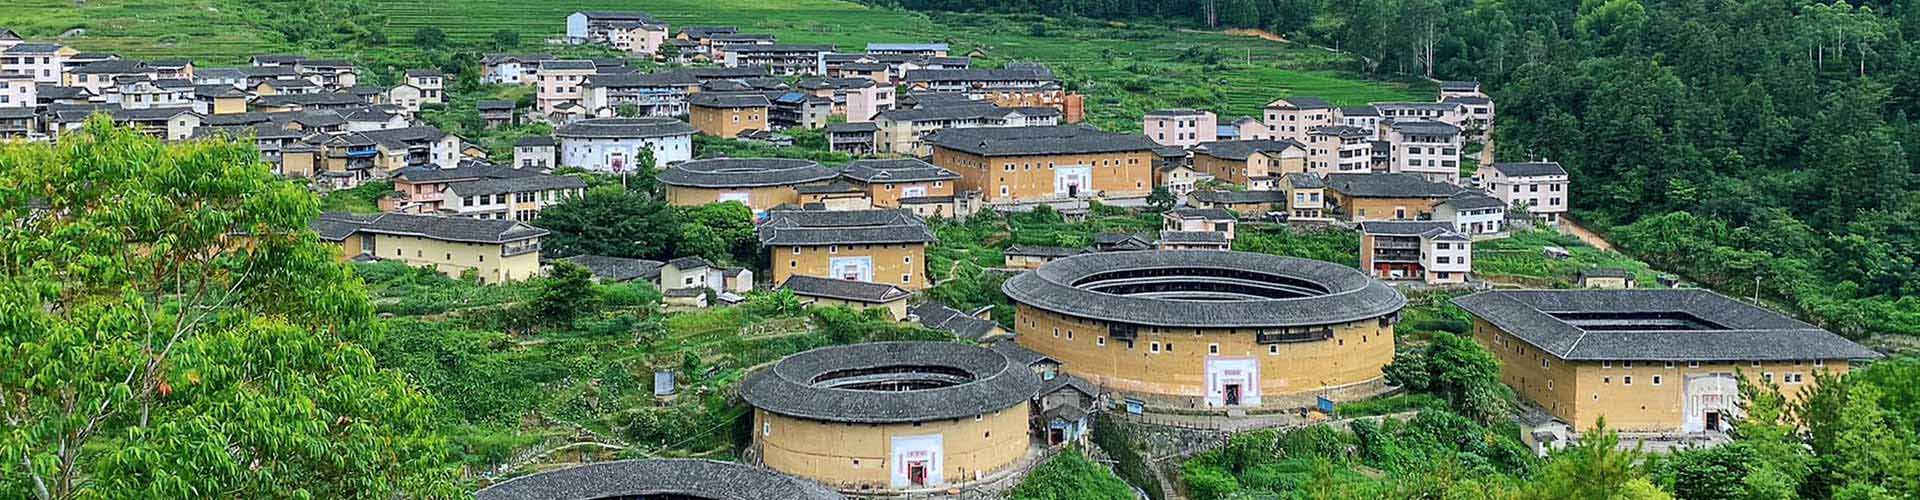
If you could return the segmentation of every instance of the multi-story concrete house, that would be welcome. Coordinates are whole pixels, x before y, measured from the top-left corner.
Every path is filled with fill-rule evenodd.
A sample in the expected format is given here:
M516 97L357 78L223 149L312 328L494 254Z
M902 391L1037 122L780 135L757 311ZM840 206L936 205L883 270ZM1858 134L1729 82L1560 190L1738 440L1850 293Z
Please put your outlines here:
M452 168L457 166L461 158L461 139L431 126L422 126L351 133L372 142L379 152L373 163L385 175L405 167L435 165L441 168Z
M633 106L641 116L668 117L687 115L689 111L688 101L694 93L699 91L701 80L688 71L669 71L650 74L601 74L589 76L583 85L585 89L584 105L596 116L607 117L616 116L622 107Z
M1217 116L1210 112L1188 109L1170 109L1150 112L1145 115L1143 129L1146 135L1157 143L1164 146L1193 147L1203 143L1218 141L1217 135L1219 126Z
M557 166L557 141L550 137L544 136L529 136L517 140L514 147L514 168L524 169L547 170Z
M1267 137L1261 138L1307 143L1309 131L1315 128L1340 124L1336 108L1324 100L1316 97L1290 97L1270 102L1265 108L1263 114Z
M406 85L415 87L421 90L420 100L421 104L442 104L446 101L444 92L446 81L446 75L440 70L427 69L423 70L409 70L405 72Z
M516 102L511 100L481 100L475 103L476 110L488 129L495 129L517 123Z
M560 112L568 105L583 107L585 83L588 78L597 72L595 64L588 60L549 60L540 62L536 72L537 100L541 113L550 116Z
M154 73L155 79L168 80L178 79L191 81L194 77L195 67L191 60L174 58L150 61L146 64Z
M1285 140L1239 140L1214 142L1199 145L1192 150L1194 168L1211 176L1218 181L1246 187L1251 190L1272 190L1278 176L1291 172L1306 172L1307 149L1299 143Z
M247 73L239 68L200 68L195 71L193 80L196 85L225 85L237 88L247 83Z
M708 58L715 62L723 62L727 51L735 48L753 45L772 45L776 43L777 39L774 35L768 34L737 33L716 34L709 36L707 40Z
M1878 359L1881 355L1835 334L1769 310L1704 289L1641 289L1633 290L1497 290L1456 298L1452 301L1473 316L1473 338L1500 360L1501 380L1523 398L1576 429L1591 429L1604 418L1607 428L1630 432L1683 433L1724 432L1743 416L1740 383L1775 384L1790 401L1797 401L1815 386L1817 372L1845 374L1856 361Z
M1362 234L1361 247L1361 267L1380 280L1418 280L1431 284L1464 283L1471 272L1471 238L1454 230L1450 223L1441 221L1370 221L1359 223Z
M770 128L774 130L782 130L794 128L815 129L824 127L832 116L833 102L830 97L823 97L800 91L767 91L766 94L770 103L768 119Z
M1464 189L1447 199L1435 205L1433 220L1452 222L1458 232L1470 235L1483 235L1498 234L1506 230L1505 220L1507 204L1482 192L1469 189Z
M407 167L394 172L390 177L395 193L379 199L379 208L385 212L394 212L424 214L436 214L442 211L447 195L448 186L455 183L494 179L519 178L541 175L538 171L530 169L518 169L478 162L465 162L453 168L423 167Z
M548 54L529 54L525 55L505 54L488 54L481 60L482 68L481 75L482 83L512 85L532 85L536 83L536 74L540 63L555 58Z
M1373 135L1371 130L1343 125L1313 127L1307 131L1304 144L1307 149L1307 171L1319 175L1331 173L1363 173L1371 171Z
M1048 126L945 129L934 133L926 139L933 145L932 163L961 175L960 189L980 192L987 201L1020 202L1092 198L1123 198L1148 195L1152 189L1152 170L1158 146L1144 135L1109 133L1078 126Z
M401 262L411 266L432 267L446 275L457 278L471 271L481 283L499 283L526 280L539 275L540 240L550 232L516 221L390 213L367 215L324 213L311 225L322 239L341 246L343 259L368 258Z
M116 124L135 128L150 136L170 141L179 141L191 138L195 130L201 126L205 118L188 107L130 109L109 105L81 105L53 108L52 119L48 124L48 134L58 141L58 136L66 132L80 130L90 116L96 113L107 113Z
M937 240L925 220L905 210L867 210L845 211L805 210L773 210L758 227L760 242L770 256L773 282L784 283L792 276L807 276L894 285L909 290L920 290L932 285L926 274L925 247Z
M855 123L871 121L875 115L882 111L894 108L897 100L894 86L877 84L872 80L861 78L829 78L801 80L798 84L798 88L817 97L830 98L833 104L832 115L847 117L847 122Z
M299 62L296 68L302 77L329 90L335 90L349 88L357 86L359 73L357 67L350 62L343 59L333 59L317 60L311 59Z
M65 81L65 71L67 59L78 54L77 50L59 44L49 43L29 43L17 43L0 52L0 71L7 71L32 75L35 82L60 85Z
M1285 212L1288 216L1288 222L1297 223L1324 223L1332 220L1329 214L1325 183L1320 175L1311 173L1288 173L1280 178L1276 189L1286 194L1286 202Z
M589 43L603 44L620 51L639 54L655 54L667 38L669 32L667 24L641 12L577 11L567 17L567 39L570 43L581 44Z
M282 77L255 82L250 88L255 95L262 96L293 95L302 95L322 93L324 89L319 85L307 79L296 77Z
M142 61L123 59L108 59L72 68L68 71L62 84L66 86L84 88L95 94L104 96L115 90L117 80L123 78L142 78L151 79L155 78L155 72Z
M1404 220L1431 220L1435 205L1457 194L1460 188L1454 185L1430 181L1418 175L1389 173L1344 174L1335 173L1325 176L1328 206L1335 218L1350 222Z
M744 131L769 131L769 115L771 104L764 94L754 93L725 94L704 92L695 96L690 102L690 122L700 133L715 137L736 138Z
M1460 180L1460 154L1463 142L1460 129L1456 126L1436 121L1421 119L1389 119L1382 122L1382 132L1392 148L1388 172L1417 174L1435 182L1458 184Z
M162 107L192 107L195 89L191 81L179 79L157 80L141 76L119 77L106 96L108 103L134 109Z
M1479 82L1475 81L1444 81L1439 83L1439 99L1442 101L1456 97L1487 97L1482 91Z
M449 215L482 219L500 219L527 222L535 220L543 208L585 195L586 183L578 177L532 173L526 176L489 178L450 183L445 186L445 200L440 206L441 212Z
M559 143L560 165L604 172L626 173L639 170L637 163L644 152L650 153L653 159L652 168L664 168L668 165L692 159L693 136L697 131L693 126L672 118L648 117L644 118L600 118L575 121L556 129L555 136Z
M1570 182L1567 171L1558 162L1526 162L1522 163L1497 163L1476 173L1480 185L1485 187L1491 195L1509 207L1524 206L1526 211L1552 223L1558 223L1568 212L1570 204L1569 198Z
M1442 102L1460 105L1463 111L1463 120L1460 126L1476 137L1484 139L1489 131L1495 116L1494 102L1489 98L1484 96L1456 96L1447 98Z
M1166 188L1175 195L1184 195L1194 192L1201 182L1212 180L1212 176L1194 168L1190 162L1183 161L1162 164L1154 169L1155 185Z
M1465 107L1457 103L1441 102L1420 103L1416 101L1406 103L1374 103L1373 107L1378 111L1383 121L1400 120L1423 120L1436 121L1457 127L1462 127L1466 119Z
M834 51L833 45L761 44L735 44L724 49L717 60L727 67L766 66L776 75L827 75L823 55Z
M1339 108L1340 121L1342 125L1359 128L1376 134L1381 118L1378 110L1370 106L1345 107Z
M245 113L250 95L232 85L218 84L203 84L194 86L193 97L193 107L196 112L209 116Z
M876 55L902 55L928 57L947 57L950 50L949 45L944 43L869 43L866 47L866 53Z
M855 155L869 154L874 153L878 127L875 122L860 122L829 123L824 127L831 150Z
M1060 113L1052 108L1004 108L985 102L968 101L962 104L883 111L876 115L874 122L879 127L876 138L878 153L921 157L932 153L927 139L929 135L941 130L979 128L1051 126L1060 124Z
M4 70L0 70L0 108L34 108L38 106L38 92L39 84L31 74Z
M24 38L20 36L17 32L7 28L0 28L0 51L3 51L14 46L25 42Z
M903 80L909 89L942 92L964 93L975 99L985 100L1005 107L1052 107L1061 111L1066 123L1077 123L1084 118L1084 96L1065 92L1048 68L1037 65L1011 65L1001 69L927 69L906 71Z
M1235 213L1223 208L1179 208L1163 212L1162 231L1191 232L1215 232L1223 234L1228 242L1235 239L1238 219Z

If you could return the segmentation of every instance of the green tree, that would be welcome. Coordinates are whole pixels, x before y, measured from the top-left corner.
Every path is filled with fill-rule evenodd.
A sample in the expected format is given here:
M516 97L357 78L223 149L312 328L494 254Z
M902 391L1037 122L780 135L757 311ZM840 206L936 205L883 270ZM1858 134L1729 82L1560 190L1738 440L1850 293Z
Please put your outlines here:
M580 265L562 261L552 265L548 275L539 279L536 283L534 296L531 305L535 316L540 322L550 325L571 325L575 319L594 312L601 305L601 296L592 281L593 276L590 271Z
M395 374L377 369L367 351L354 342L373 336L373 308L364 286L306 226L318 213L318 199L296 184L275 179L249 143L199 142L168 145L99 116L54 146L16 143L0 147L0 209L8 223L0 226L0 358L0 422L0 497L49 499L238 497L378 498L459 496L429 418L434 403Z
M505 29L501 29L494 32L491 36L491 40L494 48L498 50L507 50L519 47L521 44L521 35L516 31Z
M1127 484L1107 470L1086 459L1077 448L1071 448L1037 467L1012 491L1010 498L1017 500L1129 500L1135 497Z
M1520 497L1526 499L1660 500L1674 498L1651 484L1646 470L1639 465L1642 454L1636 450L1621 450L1619 436L1602 422L1583 435L1578 442L1554 454L1546 466L1534 476Z
M413 39L415 47L427 51L436 51L447 47L449 43L449 38L443 30L433 26L424 26L416 30Z
M680 223L679 239L675 247L677 256L698 255L717 262L754 262L758 253L758 244L751 209L738 202L723 202L689 207L675 207Z
M1434 332L1425 349L1401 349L1396 352L1395 360L1384 369L1389 380L1407 387L1411 390L1428 392L1438 395L1460 414L1482 422L1496 422L1511 414L1513 406L1513 392L1499 380L1500 369L1498 360L1470 338L1446 332Z
M1156 210L1163 212L1172 209L1177 202L1177 198L1169 189L1164 186L1156 186L1146 200L1148 204Z
M679 237L680 225L672 208L643 193L625 190L615 184L590 188L584 196L567 200L544 209L533 224L553 232L542 240L543 247L555 254L565 256L588 254L661 260L673 257L673 249Z

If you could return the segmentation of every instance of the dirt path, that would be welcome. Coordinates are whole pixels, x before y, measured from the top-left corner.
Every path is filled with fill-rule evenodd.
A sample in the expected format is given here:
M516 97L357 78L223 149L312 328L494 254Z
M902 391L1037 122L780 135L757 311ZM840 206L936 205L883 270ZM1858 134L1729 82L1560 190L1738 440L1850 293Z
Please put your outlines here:
M1597 234L1585 228L1572 219L1563 217L1561 221L1560 227L1562 231L1579 239L1591 246L1604 251L1614 251L1613 245Z
M1274 33L1259 29L1242 28L1240 29L1230 29L1226 31L1227 34L1243 36L1250 36L1260 38L1271 41L1285 43L1291 43L1291 41Z

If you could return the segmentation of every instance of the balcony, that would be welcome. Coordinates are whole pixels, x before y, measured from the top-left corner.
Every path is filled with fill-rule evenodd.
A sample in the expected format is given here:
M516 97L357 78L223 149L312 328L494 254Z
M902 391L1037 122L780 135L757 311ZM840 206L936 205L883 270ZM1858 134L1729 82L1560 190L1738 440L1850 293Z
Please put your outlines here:
M1415 250L1410 251L1402 250L1376 250L1373 255L1373 261L1378 262L1391 262L1414 263L1421 262L1421 255L1419 251Z
M511 257L531 253L536 253L541 250L541 246L538 240L530 240L503 244L501 254L502 257Z
M1256 343L1261 344L1296 343L1329 340L1333 338L1333 330L1327 326L1318 328L1291 328L1280 330L1261 330L1256 335Z

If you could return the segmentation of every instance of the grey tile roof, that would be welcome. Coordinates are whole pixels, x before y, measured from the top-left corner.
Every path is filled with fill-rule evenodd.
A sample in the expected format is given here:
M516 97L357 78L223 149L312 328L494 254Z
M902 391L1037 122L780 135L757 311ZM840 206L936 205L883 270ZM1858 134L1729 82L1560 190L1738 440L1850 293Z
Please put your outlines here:
M575 121L562 126L554 133L559 139L579 138L638 139L664 137L690 136L698 131L692 126L675 118L653 117L641 118L598 118Z
M1295 172L1285 174L1283 178L1287 181L1287 184L1296 189L1318 189L1326 187L1325 181L1320 177L1310 173Z
M128 59L109 59L80 66L68 71L74 74L115 74L142 73L151 71L143 61Z
M495 178L528 177L542 175L535 171L514 169L504 166L481 163L469 165L465 164L452 168L443 168L420 166L407 167L395 171L392 176L397 179L415 183L445 182Z
M599 74L588 77L585 86L590 87L618 88L659 87L692 87L700 84L700 79L690 72L684 71L666 71L650 74L635 73L625 74Z
M703 92L691 99L690 104L696 107L719 108L744 108L767 107L772 105L765 95L756 93L734 94L727 94L711 92Z
M884 51L934 51L945 52L950 50L949 44L943 43L867 43L866 48L867 52Z
M1317 126L1309 129L1309 134L1322 135L1327 135L1344 138L1359 137L1369 137L1375 135L1370 130L1358 127L1342 125L1333 125L1331 126Z
M515 221L505 220L490 220L392 213L363 216L332 213L323 213L313 227L324 236L331 234L339 234L351 224L352 230L347 233L356 232L422 237L436 240L488 244L512 242L547 235L548 231Z
M587 187L586 182L577 177L565 175L551 175L539 174L525 177L491 178L450 183L446 188L450 194L460 196L472 196L545 191L560 189L583 189Z
M476 109L483 111L493 110L498 111L502 110L511 111L516 108L516 102L508 100L481 100L476 103Z
M908 311L923 327L952 334L959 339L979 340L1000 328L995 322L975 317L937 301L928 301L909 307Z
M1361 230L1365 235L1421 237L1457 239L1458 233L1451 222L1443 221L1366 221L1359 224Z
M1437 86L1444 91L1471 91L1477 89L1480 84L1476 81L1443 81Z
M770 367L752 374L740 385L739 392L753 407L790 417L829 422L866 423L903 423L974 417L1025 404L1037 393L1041 383L1031 370L1020 368L998 351L954 343L930 342L885 342L821 348L790 356ZM815 382L831 372L904 366L934 366L967 374L971 381L938 388L908 391L875 391L828 387Z
M1382 124L1385 127L1400 131L1404 134L1433 135L1440 135L1447 136L1460 134L1460 128L1443 122L1421 119L1392 119Z
M1204 113L1203 111L1185 108L1179 108L1177 109L1165 109L1148 112L1143 116L1152 117L1196 116Z
M1328 188L1351 197L1370 198L1428 198L1437 199L1450 197L1461 189L1456 186L1430 181L1419 175L1404 173L1330 173L1325 179Z
M1085 249L1032 245L1013 245L1002 251L1002 255L1021 256L1050 257L1065 257L1087 253Z
M729 188L797 185L833 179L838 173L809 160L765 158L747 159L731 159L723 158L687 161L670 167L658 175L659 181L671 186L713 188Z
M836 179L824 184L813 184L798 186L794 189L802 194L822 194L845 193L858 193L863 192L861 187L855 184L842 179Z
M1451 205L1457 209L1474 209L1505 208L1506 204L1500 200L1480 191L1464 189L1440 203Z
M777 210L769 212L765 221L759 224L758 230L761 246L805 246L867 244L931 243L937 239L925 220L907 210Z
M1168 211L1164 213L1178 219L1194 219L1217 220L1221 219L1232 220L1237 218L1233 213L1225 209L1215 208L1181 208Z
M495 484L476 493L475 500L588 500L649 497L663 493L718 500L844 500L843 496L821 485L766 469L733 463L694 459L644 459L592 463L525 476Z
M900 159L898 160L857 160L851 163L843 170L842 175L853 180L866 183L945 181L960 179L958 174L917 159Z
M1127 134L1109 133L1082 126L1042 126L1038 127L1006 127L943 129L928 135L926 140L943 148L987 157L1135 152L1149 152L1160 146L1142 134Z
M1225 232L1215 231L1180 231L1162 230L1159 234L1160 242L1176 244L1229 244Z
M877 124L871 122L843 123L830 123L825 126L825 131L829 133L837 133L841 134L856 133L872 133L877 132L878 128Z
M1317 109L1330 109L1334 107L1323 98L1304 96L1297 96L1280 99L1268 104L1267 108L1308 110Z
M362 227L379 218L380 214L371 214L365 215L341 213L323 213L309 225L322 239L330 241L341 241L352 235Z
M52 53L64 47L62 45L53 43L37 43L29 42L15 45L7 49L4 53L13 54L37 54Z
M1190 199L1212 204L1241 204L1274 203L1285 204L1288 199L1285 191L1196 191L1189 194Z
M357 134L363 136L369 140L392 149L404 148L411 144L439 141L448 135L444 132L432 126L421 125L396 129L392 129L358 132Z
M1013 301L1065 315L1126 324L1170 327L1245 328L1329 325L1382 317L1397 313L1407 301L1397 291L1352 268L1320 261L1232 251L1197 250L1193 251L1140 251L1085 254L1056 261L1007 280L1002 288ZM1107 293L1089 290L1075 285L1088 277L1101 273L1158 268L1207 270L1224 269L1240 271L1251 270L1284 278L1288 282L1305 282L1326 290L1326 294L1310 293L1300 297L1210 301L1199 307L1193 301ZM1203 280L1208 278L1197 276L1188 279Z
M597 67L592 60L546 60L539 63L539 70L593 70Z
M257 106L267 107L300 106L304 107L313 106L363 106L369 103L361 97L346 93L324 92L309 94L279 94L260 97L253 103Z
M1024 367L1031 368L1035 365L1045 362L1060 365L1060 361L1044 354L1022 346L1011 340L1002 340L992 343L989 348L1000 353L1018 365Z
M710 268L712 264L701 256L687 256L670 259L666 264L682 271Z
M1556 176L1565 176L1569 173L1557 162L1524 162L1522 163L1495 163L1490 167L1504 175L1511 177Z
M1837 335L1783 315L1703 289L1628 289L1624 290L1545 290L1491 291L1455 298L1452 302L1478 317L1530 344L1565 360L1733 361L1774 361L1820 359L1875 359L1882 355ZM1570 314L1614 316L1637 314L1682 314L1707 322L1692 329L1668 330L1655 329L1639 330L1582 327L1561 317Z
M801 275L790 276L780 287L802 297L818 297L877 304L892 302L908 298L912 293L893 285Z
M1473 105L1490 104L1493 102L1490 98L1478 96L1454 96L1446 99L1442 102L1453 103L1457 103L1467 105Z
M517 147L553 146L557 145L556 141L551 137L545 136L527 136L516 140L515 145Z
M920 69L907 71L904 76L905 82L953 82L976 81L1054 81L1053 73L1045 67L1037 66L1021 66L998 69Z
M597 278L605 282L623 282L638 279L651 280L658 277L663 263L659 261L596 255L579 255L563 258L558 260L579 265L589 270Z
M763 65L749 65L736 67L714 67L692 68L683 70L702 80L719 79L738 79L771 75L771 68ZM771 39L772 35L742 35L747 36L764 37Z
M1379 113L1377 109L1371 106L1357 106L1355 107L1344 107L1340 108L1342 116L1347 116L1360 117L1367 116L1378 117Z
M1204 155L1227 160L1246 160L1252 153L1283 152L1289 149L1296 149L1305 150L1305 146L1290 140L1235 140L1233 141L1219 141L1200 144L1193 150L1196 155Z
M1591 278L1632 278L1633 276L1627 269L1615 267L1599 267L1581 270L1577 276L1582 279Z
M828 52L835 50L835 46L828 44L752 44L730 47L727 51L738 53L795 53Z

